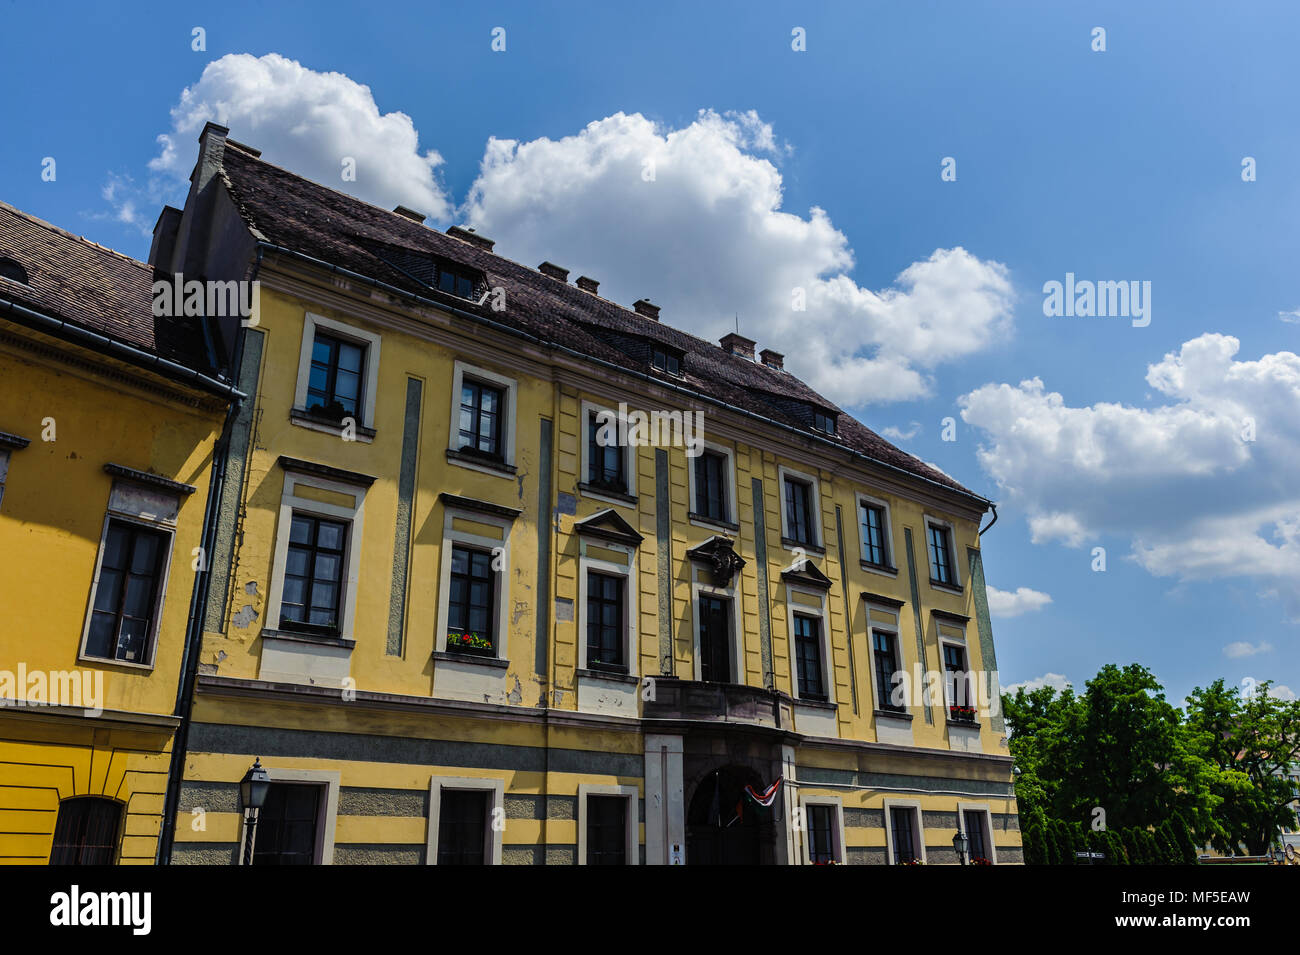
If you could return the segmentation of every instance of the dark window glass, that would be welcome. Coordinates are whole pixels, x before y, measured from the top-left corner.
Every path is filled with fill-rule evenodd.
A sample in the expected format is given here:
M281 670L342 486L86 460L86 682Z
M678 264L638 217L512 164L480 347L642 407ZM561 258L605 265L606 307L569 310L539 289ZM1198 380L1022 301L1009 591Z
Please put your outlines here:
M728 508L728 498L726 489L727 459L725 455L709 451L705 451L695 458L695 483L696 497L695 508L697 513L716 520L724 521L729 519Z
M872 635L875 658L876 676L877 704L879 709L905 711L905 705L893 703L892 696L898 667L894 635L880 631L873 631Z
M492 553L453 545L448 616L447 650L477 652L487 655L494 652L495 642L494 621L495 573L492 568Z
M835 835L833 830L834 810L831 806L819 804L806 806L806 821L809 843L809 851L810 859L813 864L827 864L837 862L835 854Z
M625 466L625 451L619 442L617 422L613 421L607 426L598 421L596 412L592 412L589 417L589 464L588 483L597 488L625 493L628 487ZM611 436L615 439L607 444L600 443Z
M836 416L819 411L814 410L814 429L830 434L835 434L836 430Z
M702 594L699 599L700 627L701 677L702 681L731 682L730 662L730 602L724 599Z
M821 636L820 635L820 619L813 617L796 614L794 618L796 664L799 684L799 695L801 699L825 701L827 697L823 684Z
M613 669L626 672L627 666L624 651L624 578L591 571L587 575L587 601L586 614L588 666L594 669Z
M971 810L963 810L964 827L969 843L968 851L969 855L968 860L983 859L991 861L986 840L985 821L985 814L979 811Z
M362 409L362 384L365 347L318 331L314 338L306 409L337 420L346 416L359 417Z
M942 644L945 673L945 678L950 710L950 717L965 722L973 722L975 718L970 683L970 675L967 669L964 648L951 644Z
M889 566L890 559L886 542L886 532L885 513L882 507L864 503L861 507L861 527L865 561L883 567Z
M439 290L463 298L471 300L475 299L474 291L476 283L475 277L472 273L445 266L439 264L436 285Z
M914 837L915 829L914 825L915 815L915 810L910 808L890 807L890 824L892 832L893 848L893 864L901 864L913 861L918 857Z
M280 625L288 629L320 629L338 631L348 524L296 512L292 518L282 596Z
M153 634L157 600L168 544L168 534L124 521L110 520L105 542L86 646L86 656L145 664L148 660L149 644Z
M586 799L586 849L588 865L627 865L627 815L630 802L626 797L588 795Z
M265 803L258 815L252 865L313 865L316 861L317 830L322 786L307 784L271 783Z
M654 367L673 375L680 375L680 361L678 356L665 351L657 349L653 351L653 363Z
M949 532L947 528L929 524L928 531L931 562L934 570L935 580L940 583L951 585L955 584L952 567Z
M797 543L805 545L816 545L812 526L811 487L808 483L787 477L785 481L785 496L787 524L790 539Z
M459 432L460 450L483 455L500 460L503 456L501 437L501 428L504 412L504 393L502 389L464 378L461 391Z
M0 275L13 281L25 284L30 284L26 270L19 263L12 259L7 258L0 258Z
M112 865L115 859L123 805L112 800L95 797L77 797L63 800L59 805L52 850L49 861L50 865Z
M437 864L442 865L485 865L486 857L489 791L443 789L440 794L438 853Z

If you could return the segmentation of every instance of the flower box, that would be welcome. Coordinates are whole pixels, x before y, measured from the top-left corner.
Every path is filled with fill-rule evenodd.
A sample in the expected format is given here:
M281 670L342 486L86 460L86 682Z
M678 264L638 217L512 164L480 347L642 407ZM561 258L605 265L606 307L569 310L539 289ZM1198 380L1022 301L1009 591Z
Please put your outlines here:
M484 656L493 656L495 652L491 638L474 633L448 632L446 642L446 650L450 652Z

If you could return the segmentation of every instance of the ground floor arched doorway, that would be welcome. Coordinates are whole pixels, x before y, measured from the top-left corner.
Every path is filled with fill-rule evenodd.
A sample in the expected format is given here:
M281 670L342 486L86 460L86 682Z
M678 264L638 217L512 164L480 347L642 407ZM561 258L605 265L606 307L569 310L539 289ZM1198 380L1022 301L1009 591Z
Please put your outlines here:
M714 865L759 865L763 860L762 846L772 840L774 826L771 811L756 804L743 790L747 784L761 791L763 785L757 774L748 768L737 766L727 766L710 771L700 779L690 803L687 815L687 864Z

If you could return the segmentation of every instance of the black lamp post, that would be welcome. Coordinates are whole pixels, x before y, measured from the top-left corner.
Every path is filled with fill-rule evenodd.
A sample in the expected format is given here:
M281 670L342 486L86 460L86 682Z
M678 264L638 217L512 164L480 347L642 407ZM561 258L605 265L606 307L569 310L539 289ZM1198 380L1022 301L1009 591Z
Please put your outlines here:
M951 842L958 856L960 865L967 865L967 853L969 846L969 840L965 833L958 829Z
M260 766L260 756L246 773L240 783L240 792L245 814L246 834L243 865L251 865L255 830L259 813L265 802L270 786L270 777L266 770Z

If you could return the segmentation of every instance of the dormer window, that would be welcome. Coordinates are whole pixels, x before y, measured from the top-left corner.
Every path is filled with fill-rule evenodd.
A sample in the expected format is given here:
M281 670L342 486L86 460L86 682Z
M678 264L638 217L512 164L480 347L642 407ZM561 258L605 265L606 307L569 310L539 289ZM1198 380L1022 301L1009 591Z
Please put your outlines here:
M29 284L27 273L23 266L13 259L5 257L0 257L0 277L14 281L25 285Z
M680 376L680 355L665 349L654 348L652 360L654 367L671 375Z
M836 424L837 416L833 414L814 408L813 413L813 425L814 429L830 435L836 434Z
M439 262L437 266L436 287L441 291L471 300L475 298L474 291L477 284L477 276L471 271Z

